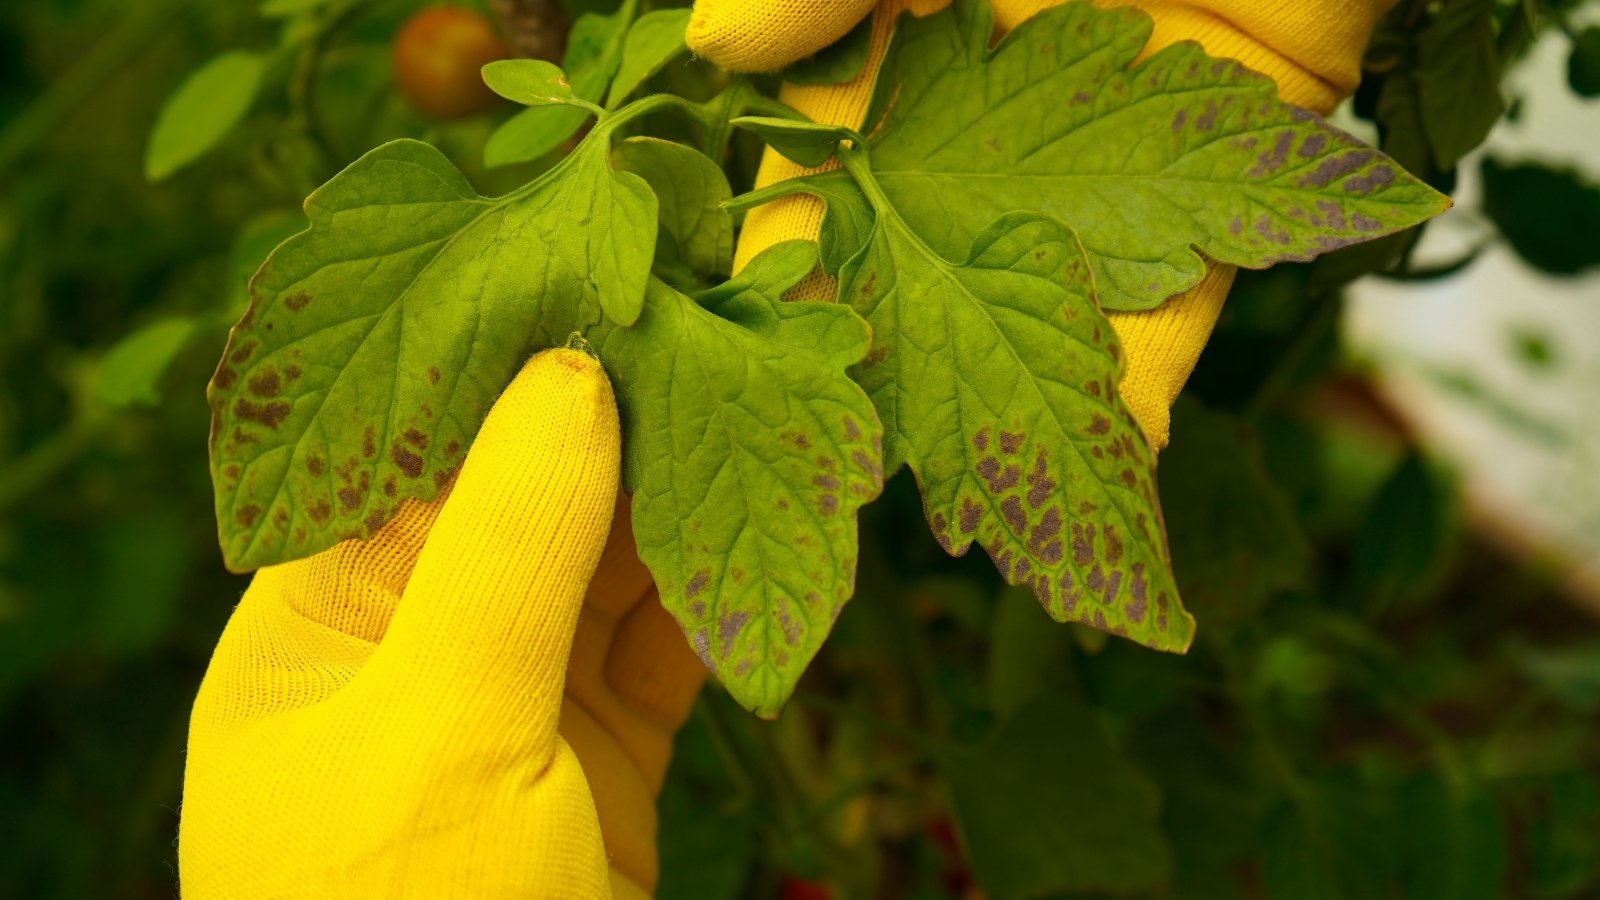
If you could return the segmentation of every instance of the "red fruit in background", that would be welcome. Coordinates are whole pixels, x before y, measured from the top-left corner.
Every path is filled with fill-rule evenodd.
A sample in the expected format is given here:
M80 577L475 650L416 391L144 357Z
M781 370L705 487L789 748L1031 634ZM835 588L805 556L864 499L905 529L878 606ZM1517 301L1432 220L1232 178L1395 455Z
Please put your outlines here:
M793 876L786 876L781 883L778 894L779 900L833 900L833 892L826 883L818 881L811 881Z
M497 102L497 98L482 81L480 70L484 64L509 57L509 49L484 16L469 10L452 6L434 6L419 11L405 22L395 39L392 56L394 79L401 92L414 107L431 116L442 119L459 119L485 111Z

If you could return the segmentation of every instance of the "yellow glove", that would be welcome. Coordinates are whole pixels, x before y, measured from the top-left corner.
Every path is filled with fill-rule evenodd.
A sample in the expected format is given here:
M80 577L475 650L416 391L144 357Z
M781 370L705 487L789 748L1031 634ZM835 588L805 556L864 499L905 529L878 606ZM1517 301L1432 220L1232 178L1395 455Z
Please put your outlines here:
M617 500L621 435L611 386L597 363L578 351L558 349L535 355L491 411L451 491L432 504L410 503L369 542L347 541L315 557L258 571L215 651L193 711L180 824L180 877L184 898L536 898L647 897L656 881L655 807L672 740L706 674L663 609L634 550L626 503Z
M1359 61L1373 26L1395 0L1093 0L1097 6L1137 5L1153 17L1154 30L1143 56L1183 39L1198 41L1212 56L1229 57L1273 78L1283 100L1325 114L1354 89L1359 80ZM687 36L690 49L725 68L741 71L772 71L810 55L841 37L875 6L870 53L861 73L847 83L817 86L784 85L780 98L816 121L859 128L866 113L876 69L887 46L894 19L903 9L924 16L944 7L946 0L697 0ZM1209 263L1205 278L1186 293L1151 311L1108 313L1126 353L1128 367L1120 390L1157 450L1167 445L1170 407L1188 377L1215 324L1236 270L1230 266ZM774 242L816 236L823 208L817 199L798 193L749 211L738 243L735 270ZM1006 30L1059 0L993 0L997 26ZM755 181L759 188L809 171L768 150ZM832 284L819 273L800 288L811 298L832 297Z

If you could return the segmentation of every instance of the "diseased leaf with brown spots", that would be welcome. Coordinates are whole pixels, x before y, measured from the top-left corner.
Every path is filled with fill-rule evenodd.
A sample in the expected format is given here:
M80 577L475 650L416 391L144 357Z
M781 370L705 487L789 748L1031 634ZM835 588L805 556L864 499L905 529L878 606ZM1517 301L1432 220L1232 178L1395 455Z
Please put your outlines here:
M873 329L874 349L851 373L870 395L884 425L886 470L908 464L918 479L929 523L942 546L953 555L963 555L973 541L985 548L1008 583L1029 585L1053 619L1086 623L1162 650L1184 651L1192 640L1193 622L1178 600L1155 487L1154 454L1118 392L1123 363L1115 334L1095 302L1088 263L1074 233L1055 220L1032 213L1008 213L980 232L960 263L950 262L927 246L877 187L861 151L846 151L842 158L863 189L829 187L823 244L836 249L840 301L858 309ZM875 212L876 221L854 253L835 228L854 235Z
M1039 210L1076 229L1088 254L1104 309L1148 309L1200 281L1203 258L1259 269L1284 260L1307 260L1325 251L1402 230L1445 210L1450 202L1382 154L1308 112L1280 102L1272 81L1232 61L1213 59L1192 41L1175 44L1134 65L1152 30L1150 16L1132 7L1102 10L1078 1L1050 8L1014 29L991 51L992 24L988 2L961 1L928 18L901 17L865 123L874 174L901 216L943 257L960 258L977 234L998 216L1013 210ZM847 180L848 174L835 170L807 177L817 183Z
M221 543L228 567L241 571L314 553L343 539L369 535L385 523L403 498L432 498L454 471L489 407L530 352L608 317L627 325L638 316L656 236L656 200L641 178L608 168L609 134L602 125L563 164L516 192L497 198L480 197L445 158L426 144L400 140L371 151L310 196L306 203L311 227L278 247L253 279L251 306L235 328L208 392L212 407L211 463Z
M699 657L741 704L764 717L777 715L853 591L857 556L857 510L879 494L882 484L882 431L866 393L846 376L846 368L865 355L871 332L854 310L838 304L780 301L782 293L805 277L816 264L816 244L791 241L775 246L753 260L739 276L692 299L652 277L643 314L632 328L602 327L589 334L618 387L626 439L625 486L633 494L634 526L639 552L654 576L663 604L677 619Z

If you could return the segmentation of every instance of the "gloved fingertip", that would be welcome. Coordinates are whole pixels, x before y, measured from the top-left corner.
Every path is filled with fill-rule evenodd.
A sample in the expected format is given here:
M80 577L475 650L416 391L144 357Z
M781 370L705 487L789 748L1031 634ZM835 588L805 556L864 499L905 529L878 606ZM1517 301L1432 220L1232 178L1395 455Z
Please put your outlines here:
M411 703L433 707L432 718L448 719L447 711L475 710L551 738L579 608L609 532L620 473L620 428L612 386L597 361L582 351L557 348L533 356L494 406L469 452L447 502L437 517L388 632L368 668L394 678Z
M695 3L685 38L690 51L726 70L744 72L772 72L813 54L842 37L876 4L877 0L833 0L829 2L797 3L792 0L701 0Z

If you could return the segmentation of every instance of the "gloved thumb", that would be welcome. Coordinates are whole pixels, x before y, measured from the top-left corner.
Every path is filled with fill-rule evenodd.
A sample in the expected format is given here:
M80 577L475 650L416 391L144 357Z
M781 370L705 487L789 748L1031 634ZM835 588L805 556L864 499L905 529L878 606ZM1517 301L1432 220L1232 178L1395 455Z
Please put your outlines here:
M597 361L576 349L551 349L534 356L492 408L431 531L385 636L361 676L388 685L394 704L415 714L405 717L421 728L467 729L519 749L553 748L568 659L580 608L610 529L620 471L620 428L612 386Z

